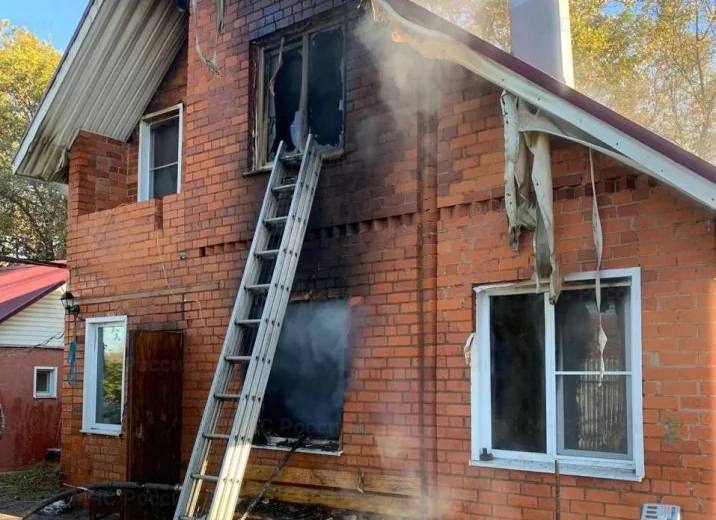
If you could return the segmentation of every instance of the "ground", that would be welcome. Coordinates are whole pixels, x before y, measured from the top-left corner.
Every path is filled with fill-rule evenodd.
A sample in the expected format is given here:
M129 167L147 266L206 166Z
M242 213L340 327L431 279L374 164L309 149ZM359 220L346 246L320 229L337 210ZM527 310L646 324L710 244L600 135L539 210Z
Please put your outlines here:
M41 462L22 471L0 473L0 520L19 518L35 504L63 490L59 478L59 465L52 463ZM389 520L383 517L343 510L329 509L313 505L297 505L265 500L258 504L250 518L254 520ZM84 510L78 507L71 511L60 515L35 515L36 519L84 520L88 518Z
M0 520L4 519L2 515L7 515L11 518L20 516L34 505L62 490L59 478L59 464L42 462L23 470L4 473L0 473ZM37 515L36 518L51 518L65 520L79 520L88 518L80 508L75 510L58 516L51 516Z

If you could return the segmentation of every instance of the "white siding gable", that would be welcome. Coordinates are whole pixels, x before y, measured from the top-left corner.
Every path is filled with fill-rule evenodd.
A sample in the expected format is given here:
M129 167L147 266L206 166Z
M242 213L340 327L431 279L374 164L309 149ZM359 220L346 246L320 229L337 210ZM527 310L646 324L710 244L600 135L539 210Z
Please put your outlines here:
M10 346L27 347L37 346L62 348L64 344L64 310L59 299L65 289L63 285L0 324L0 347Z

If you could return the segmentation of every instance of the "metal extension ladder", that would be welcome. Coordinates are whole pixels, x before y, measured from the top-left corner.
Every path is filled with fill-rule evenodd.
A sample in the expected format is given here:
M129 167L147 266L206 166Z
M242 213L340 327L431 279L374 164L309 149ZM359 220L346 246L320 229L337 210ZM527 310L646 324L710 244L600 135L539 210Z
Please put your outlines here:
M283 141L279 145L228 328L173 520L232 520L235 511L251 448L252 442L292 286L322 164L322 156L313 137L309 135L298 172L295 164L285 157L285 147Z

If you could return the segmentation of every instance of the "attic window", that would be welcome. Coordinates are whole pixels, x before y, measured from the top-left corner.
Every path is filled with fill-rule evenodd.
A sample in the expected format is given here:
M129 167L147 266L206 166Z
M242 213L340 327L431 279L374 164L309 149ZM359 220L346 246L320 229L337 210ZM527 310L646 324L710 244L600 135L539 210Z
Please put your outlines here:
M139 183L138 196L140 201L156 198L160 198L180 191L181 181L181 157L182 123L183 116L181 104L144 116L140 124L139 153Z
M287 446L299 438L304 437L304 448L326 451L337 451L344 401L347 365L346 356L349 321L349 308L345 300L330 300L319 302L305 302L289 304L269 379L256 437L253 443L265 446Z
M340 25L306 32L294 38L285 38L279 43L262 49L260 59L261 98L258 104L257 123L256 164L260 166L272 161L280 141L286 142L288 152L299 152L308 134L312 133L325 151L339 150L343 146L345 54L344 27Z

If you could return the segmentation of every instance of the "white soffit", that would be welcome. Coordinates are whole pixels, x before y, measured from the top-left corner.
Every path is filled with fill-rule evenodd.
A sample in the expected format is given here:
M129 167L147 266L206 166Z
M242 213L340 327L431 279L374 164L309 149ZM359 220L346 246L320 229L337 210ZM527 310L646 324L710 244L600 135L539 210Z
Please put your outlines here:
M65 160L65 155L79 131L83 130L123 141L127 140L187 37L187 17L177 8L174 0L93 0L87 9L70 45L22 141L13 161L13 173L49 180L57 180Z
M423 56L432 59L446 60L460 65L492 83L508 91L546 113L582 131L628 159L629 165L659 180L712 209L716 209L716 184L692 170L602 120L500 63L472 49L463 43L442 32L418 24L401 16L391 5L391 0L372 0L376 17L390 26L395 40L406 43Z

